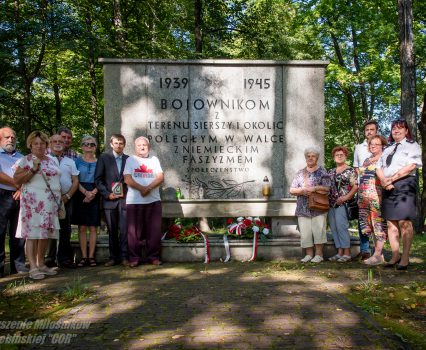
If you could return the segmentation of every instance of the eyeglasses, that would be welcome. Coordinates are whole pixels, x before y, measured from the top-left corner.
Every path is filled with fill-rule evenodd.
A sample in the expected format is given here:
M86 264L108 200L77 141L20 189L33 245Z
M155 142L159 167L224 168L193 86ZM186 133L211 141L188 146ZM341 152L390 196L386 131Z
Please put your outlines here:
M96 143L82 143L82 146L87 147L96 147Z

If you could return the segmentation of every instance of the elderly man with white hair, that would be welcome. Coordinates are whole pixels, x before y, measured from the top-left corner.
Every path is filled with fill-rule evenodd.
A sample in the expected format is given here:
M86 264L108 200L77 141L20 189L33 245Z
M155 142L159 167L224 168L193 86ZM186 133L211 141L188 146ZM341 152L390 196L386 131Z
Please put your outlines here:
M320 154L320 150L314 147L305 148L304 154L307 166L297 172L290 188L290 194L297 196L297 203L295 215L298 217L298 224L301 237L301 247L306 249L306 256L300 261L304 263L311 262L318 263L323 261L323 245L327 242L326 231L326 223L327 213L323 211L313 210L309 208L309 195L315 192L322 193L328 193L330 186L330 179L326 169L318 165L318 161Z
M20 194L20 187L15 184L13 177L16 169L14 164L24 156L16 150L16 136L15 131L8 127L4 127L0 129L0 224L0 277L4 276L5 260L5 243L7 230L9 233L10 269L11 274L19 272L29 272L25 265L25 252L24 250L25 240L20 238L15 238L19 214L20 202L19 204Z
M161 235L162 237L161 227L162 209L159 189L159 185L164 181L163 171L158 158L150 154L150 145L149 141L146 137L140 136L135 141L135 155L130 156L126 162L124 172L124 180L128 187L128 191L126 199L126 203L128 230L128 244L129 266L135 267L142 263L141 254L141 241L146 241L146 252L147 262L154 265L160 265Z

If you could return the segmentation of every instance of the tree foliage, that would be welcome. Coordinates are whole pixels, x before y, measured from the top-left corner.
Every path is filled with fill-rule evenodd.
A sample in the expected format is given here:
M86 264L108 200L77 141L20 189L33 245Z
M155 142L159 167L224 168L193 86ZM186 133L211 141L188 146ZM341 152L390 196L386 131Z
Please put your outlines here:
M0 125L8 124L18 130L21 142L30 129L41 129L50 133L61 124L70 126L76 134L76 141L85 133L103 136L103 101L102 68L97 59L101 57L157 58L177 59L200 58L227 58L284 60L317 59L329 60L326 75L326 165L331 166L329 154L333 146L343 143L351 148L362 139L362 126L365 120L372 118L379 119L382 133L388 133L389 121L400 114L400 74L398 12L398 3L386 0L210 0L141 0L3 0L0 6ZM426 93L426 2L416 0L413 4L413 25L416 73L418 116Z

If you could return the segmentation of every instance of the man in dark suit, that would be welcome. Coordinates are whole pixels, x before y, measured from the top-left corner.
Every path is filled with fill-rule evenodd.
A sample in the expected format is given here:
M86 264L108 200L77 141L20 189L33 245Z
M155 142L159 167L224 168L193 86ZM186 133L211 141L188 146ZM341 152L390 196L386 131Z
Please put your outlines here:
M123 172L126 160L129 157L123 153L126 141L123 135L119 134L113 134L110 139L110 144L112 151L101 154L97 162L95 173L95 183L98 190L102 197L107 227L109 234L109 261L105 263L105 266L112 266L121 263L128 267L128 257L127 220L126 215L126 199L127 187L123 180Z

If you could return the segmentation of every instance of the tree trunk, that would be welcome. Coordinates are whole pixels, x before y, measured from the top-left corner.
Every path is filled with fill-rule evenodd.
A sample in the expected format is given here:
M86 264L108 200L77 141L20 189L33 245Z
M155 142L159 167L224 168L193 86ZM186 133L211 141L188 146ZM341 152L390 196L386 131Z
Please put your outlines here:
M354 98L350 86L346 87L343 86L342 89L346 97L348 105L349 114L354 136L355 138L355 142L358 144L360 141L359 129L358 129L356 121L356 111ZM339 65L346 68L344 61L337 38L333 33L331 33L332 41L333 39L333 44L338 61Z
M91 98L91 104L92 126L93 134L99 146L100 143L98 128L99 124L98 107L97 91L96 84L96 78L95 65L96 61L95 52L95 41L92 34L92 18L89 10L87 10L86 17L86 26L87 32L89 36L88 41L88 65L90 78ZM99 147L98 147L96 152L99 152Z
M62 124L61 113L61 107L60 90L58 82L58 72L57 61L55 57L53 64L53 86L55 101L55 124L56 128L60 126Z
M195 26L195 52L197 57L201 57L202 51L202 0L194 0L194 4Z
M124 54L127 47L126 42L126 37L123 25L122 17L120 0L114 0L113 3L113 16L112 20L115 31L115 41L117 45L120 49L121 53Z
M401 84L401 118L405 119L409 125L413 135L416 139L417 130L416 121L416 87L415 66L413 40L413 25L412 0L398 0L398 11L399 33L400 66Z
M426 89L423 96L423 104L419 123L418 125L421 139L422 155L423 171L422 169L423 188L421 192L419 220L419 224L417 228L417 232L421 232L426 230L424 224L426 217Z
M361 67L359 62L358 49L358 45L356 33L354 28L352 26L351 30L352 34L353 52L353 56L355 68L358 75L358 79L360 87L360 91L362 108L362 118L365 122L366 121L370 119L367 100L367 95L365 86L365 82L362 80L361 75Z

